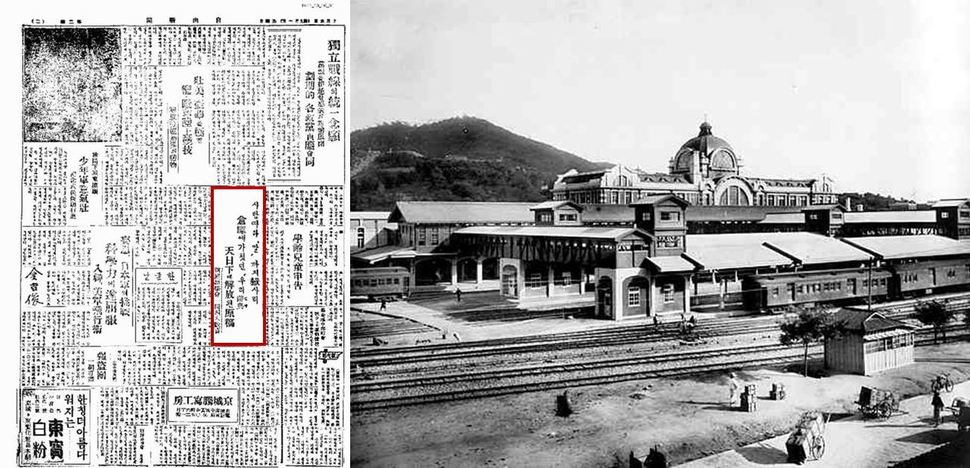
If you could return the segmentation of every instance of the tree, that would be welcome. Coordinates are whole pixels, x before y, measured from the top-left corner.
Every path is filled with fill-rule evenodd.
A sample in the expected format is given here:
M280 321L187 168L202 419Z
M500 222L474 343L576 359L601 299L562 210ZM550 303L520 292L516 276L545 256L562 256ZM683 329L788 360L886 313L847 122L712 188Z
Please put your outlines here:
M933 300L934 301L920 302L915 305L915 318L925 325L932 326L934 334L934 344L937 343L938 334L941 332L945 342L946 336L945 324L954 318L954 311L948 309L945 304L939 301Z
M789 346L800 343L804 348L803 363L803 375L808 376L808 352L810 345L821 341L827 338L833 338L845 334L846 326L844 322L834 320L831 315L817 309L804 309L799 311L796 317L780 324L781 335L780 340L783 345Z

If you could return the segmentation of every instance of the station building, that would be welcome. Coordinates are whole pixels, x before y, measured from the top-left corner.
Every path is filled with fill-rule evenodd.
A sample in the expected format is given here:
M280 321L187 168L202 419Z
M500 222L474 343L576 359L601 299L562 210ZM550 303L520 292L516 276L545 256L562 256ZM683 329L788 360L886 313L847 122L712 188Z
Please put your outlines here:
M949 229L936 223L931 234L905 231L912 226L897 223L888 233L904 232L907 236L861 237L835 237L852 230L853 221L840 205L819 205L778 213L746 207L691 207L687 201L674 195L650 195L624 207L584 206L567 200L539 203L399 202L387 220L399 225L400 243L352 254L354 267L399 266L407 267L416 290L498 290L506 297L525 303L567 299L577 304L590 304L599 318L620 320L670 313L740 311L780 305L863 300L970 284L970 244L936 234ZM956 213L970 206L966 200L954 209ZM787 224L776 218L765 223L773 215L791 220ZM892 286L891 277L901 277L899 286ZM871 268L880 267L873 278Z
M563 300L595 306L597 317L618 320L662 313L725 311L833 301L897 295L953 287L970 282L970 199L942 200L923 210L907 206L895 211L857 212L839 204L830 179L772 179L743 176L739 154L704 122L698 135L684 143L671 157L668 173L651 174L621 166L590 172L570 171L559 176L552 189L552 200L543 203L400 201L390 213L351 213L351 228L357 237L351 253L352 268L404 267L410 292L495 291L522 303ZM901 237L906 239L871 243L868 239ZM874 278L868 278L874 266L879 268Z
M751 177L741 174L742 159L727 141L714 135L709 122L702 122L698 136L685 141L670 160L668 173L649 173L619 165L607 169L586 172L568 171L557 178L552 189L552 196L555 201L572 201L583 204L629 204L647 195L660 194L674 194L697 206L802 206L837 203L837 199L832 180L824 176L814 179L788 179Z

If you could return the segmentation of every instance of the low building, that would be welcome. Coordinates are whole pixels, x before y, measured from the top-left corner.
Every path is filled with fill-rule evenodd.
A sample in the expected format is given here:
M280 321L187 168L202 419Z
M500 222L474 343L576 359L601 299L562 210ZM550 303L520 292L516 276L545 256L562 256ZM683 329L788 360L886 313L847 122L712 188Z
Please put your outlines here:
M913 327L905 323L885 317L878 312L853 308L843 308L833 313L833 319L844 323L846 330L844 335L834 338L826 339L824 348L826 368L839 371L866 375L870 375L890 369L912 364L914 360L914 347L915 335Z
M397 243L397 224L387 221L391 212L363 211L352 211L349 215L350 230L353 236L350 248L351 253L363 250L381 247Z

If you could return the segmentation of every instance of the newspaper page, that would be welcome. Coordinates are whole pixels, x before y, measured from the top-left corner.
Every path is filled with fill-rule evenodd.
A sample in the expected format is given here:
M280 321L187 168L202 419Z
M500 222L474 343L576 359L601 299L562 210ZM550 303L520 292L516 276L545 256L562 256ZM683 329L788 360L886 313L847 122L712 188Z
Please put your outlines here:
M224 6L221 15L128 15L128 21L105 21L89 16L31 18L22 27L22 134L19 361L16 417L19 466L342 466L347 464L344 242L347 104L347 4L304 3L296 15L245 15Z

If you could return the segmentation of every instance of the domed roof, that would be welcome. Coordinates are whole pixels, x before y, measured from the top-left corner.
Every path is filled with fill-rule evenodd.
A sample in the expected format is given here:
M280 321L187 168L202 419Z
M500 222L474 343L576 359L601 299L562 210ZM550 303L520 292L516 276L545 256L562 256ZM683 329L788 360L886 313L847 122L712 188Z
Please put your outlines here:
M733 153L733 149L725 140L713 135L711 131L712 125L705 121L700 126L700 131L697 137L692 138L683 144L678 152L679 154L683 149L688 149L701 152L706 155L710 155L718 149L726 149Z

